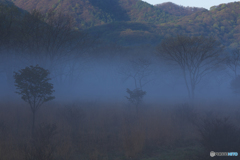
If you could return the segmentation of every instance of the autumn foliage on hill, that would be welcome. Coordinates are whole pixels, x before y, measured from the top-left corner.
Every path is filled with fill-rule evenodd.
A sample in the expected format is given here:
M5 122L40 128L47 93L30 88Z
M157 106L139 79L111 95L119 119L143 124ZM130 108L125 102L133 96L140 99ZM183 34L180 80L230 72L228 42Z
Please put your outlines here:
M201 35L206 36L212 36L214 37L227 47L234 48L239 44L240 38L239 34L240 24L240 9L240 2L233 2L235 3L222 4L218 6L212 7L211 10L201 10L186 16L179 16L179 19L173 20L166 23L156 24L139 22L141 23L136 24L136 22L128 22L128 26L126 28L126 22L122 22L117 25L109 30L109 26L112 26L112 24L103 25L97 28L94 28L94 32L104 33L105 39L109 39L108 35L113 34L112 38L117 39L120 44L122 39L130 40L125 43L132 43L141 39L144 39L140 43L145 43L154 44L159 43L163 38L167 37L176 36L176 34L179 34L191 36L197 36ZM141 37L144 36L144 38Z
M179 34L191 36L196 36L200 35L207 36L212 36L223 43L226 46L231 48L236 47L239 43L240 38L239 33L240 15L240 2L235 2L211 7L209 11L203 8L187 7L180 6L169 2L157 5L154 6L140 0L53 0L49 1L43 0L11 0L19 8L29 11L33 9L38 9L44 13L50 9L54 11L62 11L72 16L75 23L76 28L81 29L87 29L90 33L100 35L101 41L105 43L112 42L122 45L127 45L158 44L163 38Z
M190 15L199 11L202 11L207 9L195 7L188 7L180 6L171 2L167 2L165 3L155 5L156 7L161 9L168 13L169 13L173 15L179 16L183 16Z
M206 10L189 15L182 18L173 23L168 23L163 25L163 29L165 33L169 33L173 35L173 34L178 33L192 35L201 35L210 36L210 35L215 37L227 46L234 47L235 47L240 43L238 43L240 39L239 35L240 23L240 18L239 16L240 12L239 7L240 9L240 3L238 2L233 2L235 3L222 4L218 6L212 7L210 11Z
M146 22L157 23L155 24L163 23L176 18L176 17L169 14L158 8L154 7L154 6L140 0L53 0L49 1L43 0L13 0L15 5L28 11L30 11L33 9L38 9L41 11L46 11L53 7L57 11L61 9L68 13L72 15L77 23L79 28L85 28L103 24L110 23L116 21L129 21Z

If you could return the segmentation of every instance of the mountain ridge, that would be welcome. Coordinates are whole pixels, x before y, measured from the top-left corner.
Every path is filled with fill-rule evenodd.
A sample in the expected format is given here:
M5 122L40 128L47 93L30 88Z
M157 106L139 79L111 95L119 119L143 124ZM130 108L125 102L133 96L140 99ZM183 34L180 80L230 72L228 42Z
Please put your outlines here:
M72 15L77 23L79 28L87 28L95 26L109 23L117 21L125 21L144 22L148 22L158 24L167 22L178 18L173 15L171 15L160 9L140 0L113 0L115 1L109 0L51 0L47 1L41 0L12 0L13 3L20 8L30 11L33 9L37 9L44 12L52 8L56 11L62 10L67 13Z
M57 11L63 10L64 12L72 15L79 29L87 31L91 34L100 34L102 39L101 40L107 43L113 42L126 45L137 44L141 45L145 43L152 44L158 44L164 37L173 36L177 34L185 34L191 36L197 36L201 35L208 36L213 36L227 46L231 47L235 47L239 45L240 39L239 33L240 29L240 2L235 2L213 6L208 10L203 8L179 6L173 3L169 2L156 5L151 5L140 0L115 0L114 2L110 0L51 0L47 1L41 0L12 0L13 3L20 8L29 11L33 9L38 9L44 12L51 8Z
M205 10L208 10L204 8L192 7L186 7L175 4L171 2L164 2L166 3L157 4L154 6L161 9L168 13L169 13L176 16L183 16L190 15L197 12Z

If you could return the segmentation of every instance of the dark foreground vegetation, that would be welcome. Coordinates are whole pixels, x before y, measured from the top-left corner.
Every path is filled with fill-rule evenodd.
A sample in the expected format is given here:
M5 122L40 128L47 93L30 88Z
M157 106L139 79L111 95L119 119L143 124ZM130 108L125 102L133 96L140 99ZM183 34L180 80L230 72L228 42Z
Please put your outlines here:
M187 104L146 104L142 105L138 113L131 106L121 103L84 102L60 103L55 101L44 104L36 116L36 131L33 137L31 135L31 113L27 105L21 101L10 102L6 100L0 102L0 158L3 160L31 160L35 159L40 160L77 160L81 159L92 160L123 160L128 159L151 160L203 160L212 159L209 155L210 151L221 152L236 152L240 153L239 132L239 109L236 105L224 102L212 103L208 102L197 105L193 107ZM220 157L226 159L235 157Z

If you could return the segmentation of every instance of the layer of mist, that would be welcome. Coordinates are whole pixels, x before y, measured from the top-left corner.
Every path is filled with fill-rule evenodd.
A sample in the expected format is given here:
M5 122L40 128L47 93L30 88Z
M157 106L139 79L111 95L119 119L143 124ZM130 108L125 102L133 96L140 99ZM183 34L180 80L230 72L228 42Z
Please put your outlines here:
M166 101L175 102L183 102L188 100L188 96L187 91L181 70L174 66L168 65L163 62L157 57L144 57L136 56L120 57L116 56L110 57L106 56L105 58L88 58L76 60L70 60L61 64L51 68L45 67L45 68L50 70L50 75L52 78L51 82L54 86L54 96L56 97L55 101L69 101L80 100L112 102L115 101L127 102L126 95L127 97L126 89L128 88L132 90L136 88L133 77L129 76L138 73L132 64L132 60L142 59L148 61L150 65L148 66L147 75L142 79L142 83L146 83L141 89L147 92L143 102L161 102ZM230 83L233 77L231 71L224 70L220 72L214 72L205 76L197 86L196 91L196 96L195 100L199 100L201 99L205 100L222 99L237 98L236 94L233 94L230 88ZM21 97L14 92L16 91L13 78L13 72L27 67L20 63L23 62L19 59L18 63L10 61L5 61L6 66L2 66L3 70L0 77L1 85L1 97ZM33 60L31 61L35 63L28 63L28 65L34 65L39 64ZM21 64L19 68L16 64ZM74 67L73 71L70 67ZM60 76L59 71L61 71L61 76ZM3 69L10 69L10 71Z

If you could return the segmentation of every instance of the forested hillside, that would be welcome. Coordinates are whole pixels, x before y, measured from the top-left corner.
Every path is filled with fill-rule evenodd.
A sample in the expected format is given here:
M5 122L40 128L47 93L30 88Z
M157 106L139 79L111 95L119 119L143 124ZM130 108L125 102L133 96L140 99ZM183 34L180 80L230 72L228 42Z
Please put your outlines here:
M202 11L207 9L195 7L188 7L180 6L171 2L167 2L165 3L155 5L155 7L159 8L165 11L166 12L176 16L183 16L190 15L199 11Z
M228 47L232 48L236 47L239 43L240 37L239 38L240 20L240 2L233 2L235 3L221 4L222 5L212 7L211 10L200 9L192 14L184 16L179 16L181 14L187 14L179 11L179 13L173 9L171 13L176 15L181 18L165 23L157 24L149 23L145 23L127 22L127 28L126 23L120 22L116 25L116 23L104 25L99 27L95 27L91 29L92 31L104 34L105 35L104 39L106 40L110 39L112 40L114 39L120 43L124 41L127 44L132 44L138 42L153 44L157 44L162 38L171 36L175 36L176 34L197 35L212 36L214 37Z
M172 20L178 17L173 16L154 6L140 0L49 0L51 1L45 0L12 0L17 6L31 12L32 9L38 9L42 11L46 11L51 8L54 8L55 11L62 10L72 15L77 23L78 28L86 28L98 25L109 23L116 21L125 21L144 22L148 22L156 24L164 23Z
M195 13L188 16L186 16L180 19L174 23L168 23L161 25L162 30L163 30L162 34L167 33L173 35L177 33L183 34L213 36L224 43L225 45L233 47L239 44L240 36L239 38L240 20L240 2L233 2L235 3L221 4L222 5L212 7L209 11L207 10L200 12Z
M122 45L129 45L156 44L160 42L162 38L179 34L196 35L213 36L222 42L226 46L234 47L238 45L239 41L240 7L240 2L237 2L225 4L221 4L218 6L214 6L209 10L202 8L179 6L170 2L157 5L154 6L140 0L61 0L51 0L47 1L41 0L12 0L13 3L20 8L29 11L36 9L45 12L52 8L54 12L62 11L72 16L75 23L75 28L81 30L85 30L92 34L100 36L101 41L105 43L112 42ZM8 1L4 0L5 4Z

